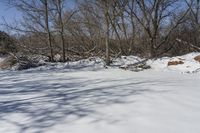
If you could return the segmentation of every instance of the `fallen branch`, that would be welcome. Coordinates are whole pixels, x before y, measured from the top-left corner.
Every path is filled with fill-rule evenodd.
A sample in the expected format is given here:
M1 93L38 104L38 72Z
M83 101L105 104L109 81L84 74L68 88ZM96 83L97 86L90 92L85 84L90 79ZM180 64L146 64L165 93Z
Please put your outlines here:
M194 45L190 43L177 38L176 41L180 43L184 43L182 44L188 45L192 48L198 51L199 53L200 51L200 47Z
M120 66L121 70L122 69L128 70L126 69L133 67L142 66L146 65L146 62L151 58L146 58L148 59L145 59L141 61L139 61L133 64L129 64L125 66Z

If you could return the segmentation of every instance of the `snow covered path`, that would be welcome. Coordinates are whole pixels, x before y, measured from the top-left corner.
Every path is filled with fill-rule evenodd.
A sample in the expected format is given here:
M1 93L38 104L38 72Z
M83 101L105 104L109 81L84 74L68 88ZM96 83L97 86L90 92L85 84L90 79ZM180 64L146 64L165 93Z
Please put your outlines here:
M72 72L61 70L33 71L9 72L0 72L0 133L200 133L200 74L181 74L174 72L163 72L152 70L137 73L133 72L116 69L111 69L103 70L95 71L82 71Z

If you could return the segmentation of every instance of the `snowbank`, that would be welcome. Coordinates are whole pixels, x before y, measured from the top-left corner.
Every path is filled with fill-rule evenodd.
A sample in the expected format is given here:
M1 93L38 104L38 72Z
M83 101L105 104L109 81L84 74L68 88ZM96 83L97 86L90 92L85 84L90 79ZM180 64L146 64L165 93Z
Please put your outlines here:
M176 71L184 73L192 73L199 72L200 66L200 62L195 61L194 58L199 55L200 55L200 53L197 53L193 52L195 53L190 53L182 56L172 57L173 58L168 57L164 57L156 60L150 60L146 63L148 64L153 68L151 69L166 71ZM171 61L178 61L176 60L180 60L184 62L184 64L174 65L168 66L168 62Z
M194 60L195 57L199 55L200 55L200 53L196 52L194 52L182 56L172 57L165 57L154 60L149 60L147 61L147 65L151 66L152 69L159 71L175 71L183 73L195 73L200 71L200 62ZM125 66L136 63L140 61L145 60L135 56L123 56L120 58L114 59L112 64L110 65L113 66ZM181 64L168 66L168 62L173 61L178 61L180 60L185 63Z
M200 71L200 62L195 61L194 58L199 55L200 55L200 53L196 53L194 52L182 56L172 57L165 57L154 60L149 60L147 61L147 65L151 66L152 69L159 71L175 71L183 73L195 73ZM104 60L98 57L92 57L90 58L81 60L73 62L61 63L49 63L44 61L44 59L41 59L39 62L46 65L36 68L30 69L30 71L35 70L58 70L63 69L66 71L88 70L97 70L105 68L105 64ZM108 68L118 68L124 66L131 65L129 64L134 64L141 61L146 60L135 56L123 56L121 57L116 59L112 59L112 62L110 67ZM168 66L168 62L171 61L178 61L176 60L180 60L185 63L181 64ZM0 62L3 61L3 58L0 58ZM16 70L17 67L13 67L13 70Z
M142 61L142 59L136 56L122 56L122 57L115 59L113 59L111 66L125 66L130 64L134 64L138 62Z
M78 71L82 70L80 71L87 70L97 70L105 68L105 64L103 60L104 59L102 59L98 57L91 57L91 58L79 60L79 61L72 62L60 63L62 62L54 63L45 62L46 64L46 65L38 67L39 68L35 68L27 70L27 71L40 70L56 70L73 71Z

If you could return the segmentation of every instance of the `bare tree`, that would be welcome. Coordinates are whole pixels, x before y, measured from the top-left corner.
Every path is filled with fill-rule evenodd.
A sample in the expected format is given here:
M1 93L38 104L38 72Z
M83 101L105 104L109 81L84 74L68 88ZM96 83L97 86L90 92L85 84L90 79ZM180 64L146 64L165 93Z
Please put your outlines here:
M53 61L54 59L53 52L52 41L51 34L49 26L49 13L48 0L39 0L44 4L45 10L45 21L47 36L48 44L50 48L50 60Z
M194 41L195 45L198 45L200 42L199 36L200 34L200 0L185 0L185 1L187 5L191 10L190 9L190 13L188 17L192 28L193 34L193 43Z
M61 36L62 51L63 62L67 61L66 60L66 52L65 48L66 50L65 45L66 45L65 42L64 34L65 36L64 29L64 25L63 18L64 10L63 12L64 8L63 10L64 7L63 6L66 1L64 0L54 0L52 1L54 5L56 8L57 25L57 27L59 30L60 38Z
M170 28L163 38L162 40L160 36L161 35L160 30L161 32L161 26L163 22L167 22L167 18L168 19L176 14L174 13L176 13L174 9L178 7L174 6L180 1L176 0L167 0L169 1L163 0L136 0L137 4L137 11L132 12L135 17L140 24L143 28L147 34L149 38L150 53L150 57L155 57L164 52L158 53L159 48L166 43L174 29L176 29L183 21L185 17L189 11L189 9L184 12L182 16L180 16L173 26L170 27ZM168 50L169 50L168 48L165 52Z
M40 40L40 42L44 43L44 42L48 45L50 53L50 60L53 61L53 57L54 55L53 51L52 38L50 25L49 12L50 11L49 2L48 0L37 0L33 1L27 0L9 0L9 2L8 4L16 8L21 12L23 17L22 21L18 22L18 25L14 25L14 26L7 23L3 24L7 27L18 32L21 32L21 34L25 34L28 36L33 35L37 35ZM46 35L46 37L42 36L45 35ZM44 38L45 41L44 41L43 41Z
M106 65L110 65L110 21L109 16L110 6L113 1L103 0L98 0L97 2L99 3L96 3L100 6L103 11L104 16L105 28L105 44L106 54L105 53L106 60L105 58Z
M105 22L106 30L106 34L104 35L106 35L105 39L106 51L106 65L110 65L110 56L109 43L109 39L110 35L109 30L110 25L109 18L109 5L107 1L103 1L104 8Z
M182 36L180 35L184 30L184 26L188 31L187 35L192 33L191 38L195 40L195 44L199 44L200 41L199 36L199 27L200 23L199 18L200 4L200 0L118 0L81 0L75 2L77 9L69 9L66 5L68 1L66 0L9 0L16 8L22 12L23 17L18 26L11 28L24 34L18 40L18 42L31 46L30 48L35 52L39 51L51 56L50 57L53 62L53 55L57 53L62 53L62 59L64 63L67 57L73 60L76 57L84 58L96 55L105 57L105 61L107 65L110 65L111 57L117 57L123 55L135 54L152 58L160 56L177 48L174 44L176 41L177 36Z

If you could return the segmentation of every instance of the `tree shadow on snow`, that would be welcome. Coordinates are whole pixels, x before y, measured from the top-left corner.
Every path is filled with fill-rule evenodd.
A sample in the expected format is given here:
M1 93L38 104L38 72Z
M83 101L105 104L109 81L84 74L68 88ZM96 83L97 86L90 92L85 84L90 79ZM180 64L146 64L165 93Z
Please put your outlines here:
M95 115L99 113L94 108L99 105L107 105L106 106L114 104L127 104L134 101L127 101L126 97L143 94L144 93L151 92L152 90L139 87L144 84L154 84L154 82L148 80L143 82L134 82L134 81L129 79L117 80L108 81L100 79L95 79L91 80L66 76L65 78L61 77L57 77L55 82L55 78L51 77L50 78L51 74L46 74L41 73L43 78L38 78L29 73L22 76L16 74L10 75L9 80L0 75L0 121L6 122L14 125L21 130L17 131L20 133L25 133L30 130L34 130L36 133L40 133L44 132L47 128L51 127L59 123L65 122L69 122L86 117L95 117ZM23 121L19 120L14 120L14 118L10 118L15 112L18 116L20 114L27 118L27 119ZM93 120L98 121L98 117ZM127 81L133 81L133 82L126 82Z

